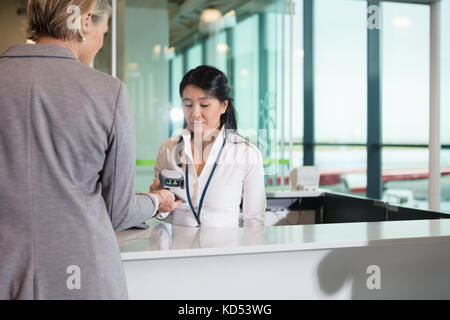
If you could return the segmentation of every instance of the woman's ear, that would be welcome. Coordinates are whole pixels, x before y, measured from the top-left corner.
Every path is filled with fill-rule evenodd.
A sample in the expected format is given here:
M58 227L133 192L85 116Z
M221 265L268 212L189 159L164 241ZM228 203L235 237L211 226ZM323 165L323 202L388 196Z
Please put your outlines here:
M82 16L81 19L81 34L83 37L91 33L93 21L92 20L92 15L93 14L89 13L85 16Z
M224 114L226 112L228 105L228 100L225 100L225 101L221 103L221 106L222 110L221 114Z

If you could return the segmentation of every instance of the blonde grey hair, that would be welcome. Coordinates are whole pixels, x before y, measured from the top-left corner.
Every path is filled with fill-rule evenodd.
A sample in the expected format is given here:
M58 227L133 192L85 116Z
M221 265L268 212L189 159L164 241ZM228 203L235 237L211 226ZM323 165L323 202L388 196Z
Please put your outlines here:
M81 41L80 30L72 27L67 23L73 13L70 9L72 5L79 9L80 16L88 13L92 13L92 21L95 23L102 21L105 16L111 15L111 5L110 0L29 0L27 10L27 14L28 26L27 30L28 34L28 39L35 41L44 36L47 36L63 40L72 40Z

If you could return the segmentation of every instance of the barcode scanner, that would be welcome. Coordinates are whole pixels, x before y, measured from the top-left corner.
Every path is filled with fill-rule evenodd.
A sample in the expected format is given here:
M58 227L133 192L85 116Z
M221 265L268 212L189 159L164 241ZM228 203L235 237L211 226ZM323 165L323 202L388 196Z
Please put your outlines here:
M184 189L184 179L181 173L177 172L178 171L165 169L160 172L159 177L161 187L164 188L168 189L177 188Z

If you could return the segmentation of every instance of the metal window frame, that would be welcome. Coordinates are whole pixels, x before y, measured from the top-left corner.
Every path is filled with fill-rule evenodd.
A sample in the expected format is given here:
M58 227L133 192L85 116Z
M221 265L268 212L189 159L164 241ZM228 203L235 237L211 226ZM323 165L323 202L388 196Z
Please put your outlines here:
M380 49L381 38L380 40L380 29L367 29L367 138L366 142L367 162L367 197L375 199L381 199L382 193L382 128L382 111L381 72ZM373 5L378 5L379 2L367 1L367 8ZM379 7L380 13L381 15L381 7Z
M314 165L315 161L315 156L314 149L315 145L314 106L314 5L313 0L303 0L303 33L304 61L303 65L304 71L303 77L304 81L303 86L304 113L303 148L303 165Z
M269 90L269 73L268 69L269 61L269 55L267 47L267 39L266 35L267 25L267 18L266 13L258 13L258 24L258 48L259 75L258 88L258 139L257 139L259 149L261 140L260 136L261 130L265 130L266 135L264 141L267 142L265 153L270 158L271 150L271 143L270 139L268 122L269 114L267 107L264 103L266 100L266 95Z

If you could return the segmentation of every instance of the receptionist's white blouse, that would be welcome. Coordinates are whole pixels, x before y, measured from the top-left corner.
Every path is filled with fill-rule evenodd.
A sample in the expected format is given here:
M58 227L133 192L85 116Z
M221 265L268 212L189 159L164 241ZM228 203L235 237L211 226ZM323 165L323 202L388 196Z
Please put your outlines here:
M219 152L226 136L226 142L205 196L200 216L202 227L239 227L240 204L242 199L242 212L244 223L263 220L266 207L266 202L264 180L264 172L261 152L253 145L231 131L225 131L223 127L214 142L204 167L199 177L194 168L190 142L191 138L190 132L186 128L182 134L182 140L178 137L170 138L164 141L159 149L155 165L155 179L159 179L159 173L164 169L176 170L184 176L186 163L188 163L189 175L189 185L192 204L197 212L200 199L206 183L210 175ZM172 189L176 196L184 202L174 210L172 223L176 225L197 226L198 224L187 201L186 185L184 189ZM158 217L163 220L169 213L159 213Z

